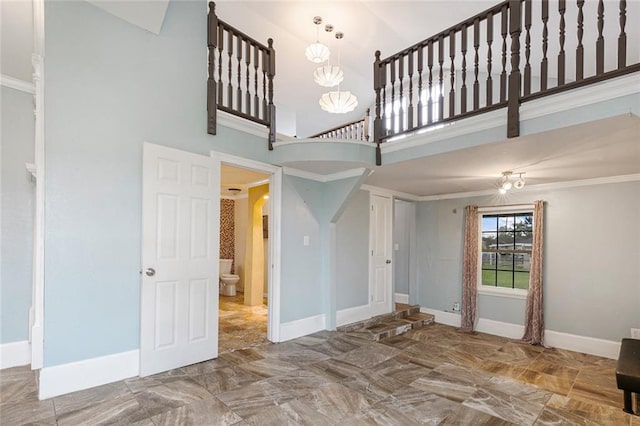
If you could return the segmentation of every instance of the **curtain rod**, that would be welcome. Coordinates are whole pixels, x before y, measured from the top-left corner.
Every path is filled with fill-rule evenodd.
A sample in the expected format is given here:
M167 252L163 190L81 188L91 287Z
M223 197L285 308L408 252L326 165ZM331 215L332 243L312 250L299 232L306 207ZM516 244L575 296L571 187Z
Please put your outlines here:
M509 208L513 207L514 208L532 208L535 206L534 203L523 203L521 204L509 204L503 205L483 206L478 206L478 209L492 209Z

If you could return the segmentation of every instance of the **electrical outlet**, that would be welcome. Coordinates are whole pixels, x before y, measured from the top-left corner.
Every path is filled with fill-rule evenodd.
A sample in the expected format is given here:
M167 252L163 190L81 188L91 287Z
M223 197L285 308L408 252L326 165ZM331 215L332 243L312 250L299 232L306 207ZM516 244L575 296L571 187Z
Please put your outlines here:
M635 339L640 339L640 329L635 328L631 328L631 337Z
M460 306L458 302L456 302L453 304L452 311L455 312L459 312L460 310Z

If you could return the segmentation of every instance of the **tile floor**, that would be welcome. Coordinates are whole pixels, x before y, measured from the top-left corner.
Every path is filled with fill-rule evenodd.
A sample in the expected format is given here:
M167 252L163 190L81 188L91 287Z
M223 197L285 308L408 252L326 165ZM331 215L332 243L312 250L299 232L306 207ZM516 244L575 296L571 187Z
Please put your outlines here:
M640 426L640 417L622 413L621 394L615 387L615 361L569 351L534 347L503 338L484 334L462 334L451 327L435 324L377 343L334 332L325 331L280 344L266 344L222 354L216 359L150 377L131 379L42 401L37 401L35 374L23 366L0 371L0 423L9 425L28 424L60 424L213 425L217 424L268 425L302 424L307 425L403 425L426 424L462 425L613 425Z
M268 342L266 338L267 330L267 302L265 298L261 306L244 306L244 293L237 293L236 297L219 295L219 353L246 348Z

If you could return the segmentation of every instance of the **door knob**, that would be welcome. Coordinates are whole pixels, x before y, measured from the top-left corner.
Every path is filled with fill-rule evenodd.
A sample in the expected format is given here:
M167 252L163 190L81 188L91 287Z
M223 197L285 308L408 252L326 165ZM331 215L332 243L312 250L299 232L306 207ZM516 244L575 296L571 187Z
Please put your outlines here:
M389 260L388 258L386 261L386 264L390 264L391 262L390 258Z
M147 268L145 272L146 275L149 276L154 276L156 271L154 270L156 269L151 268Z

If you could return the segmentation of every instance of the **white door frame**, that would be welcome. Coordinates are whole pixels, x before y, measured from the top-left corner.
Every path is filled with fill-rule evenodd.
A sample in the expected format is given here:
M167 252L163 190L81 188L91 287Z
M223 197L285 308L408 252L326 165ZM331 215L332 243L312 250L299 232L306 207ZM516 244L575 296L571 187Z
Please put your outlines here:
M34 44L34 51L32 56L35 110L35 125L34 157L36 182L35 195L35 205L32 278L32 302L29 312L29 339L31 346L31 370L43 368L44 346L44 294L45 280L44 276L45 242L45 118L44 104L45 39L44 24L45 26L44 0L33 0Z
M220 152L211 151L210 154L220 167L222 163L264 173L269 174L269 219L268 223L269 243L269 263L271 267L268 273L268 307L267 339L272 342L280 342L280 307L281 263L281 233L282 203L282 168L277 166ZM219 221L215 226L214 232L219 233Z

